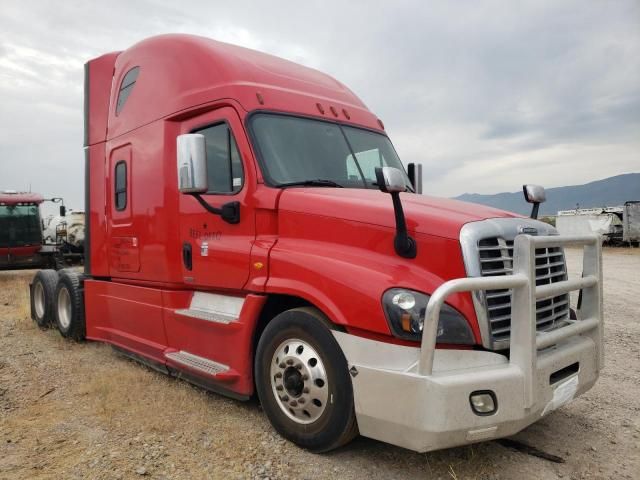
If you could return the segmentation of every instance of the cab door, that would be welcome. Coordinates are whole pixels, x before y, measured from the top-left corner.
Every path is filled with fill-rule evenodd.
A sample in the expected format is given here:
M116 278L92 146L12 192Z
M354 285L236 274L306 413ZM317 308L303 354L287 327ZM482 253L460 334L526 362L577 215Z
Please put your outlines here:
M255 185L255 169L251 160L251 151L241 121L235 110L230 107L224 107L189 120L183 123L180 133L198 133L204 135L206 144L208 188L207 193L201 195L201 199L213 207L220 208L232 202L240 203L240 214L238 223L229 223L220 216L207 211L193 195L179 194L180 242L184 282L195 288L241 290L249 277L251 247L255 237L255 221L251 201L252 189Z

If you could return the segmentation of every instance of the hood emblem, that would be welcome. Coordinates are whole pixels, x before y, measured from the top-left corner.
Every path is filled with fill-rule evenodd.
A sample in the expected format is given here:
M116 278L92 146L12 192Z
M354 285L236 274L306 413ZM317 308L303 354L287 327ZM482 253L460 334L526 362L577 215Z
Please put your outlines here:
M538 235L538 231L537 229L533 227L525 226L520 225L519 227L518 225L518 233L521 234L525 234L529 235L536 236Z

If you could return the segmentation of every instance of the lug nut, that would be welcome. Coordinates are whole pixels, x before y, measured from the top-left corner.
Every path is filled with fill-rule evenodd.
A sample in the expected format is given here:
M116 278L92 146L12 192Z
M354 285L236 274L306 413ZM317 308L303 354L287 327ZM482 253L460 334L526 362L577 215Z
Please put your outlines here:
M288 401L289 399L290 398L286 395L285 394L282 398L281 396L281 400L284 402Z
M281 385L277 385L276 388L276 390L281 391L283 390L283 386Z
M280 368L285 368L286 366L287 365L283 362L282 361L279 365Z
M292 365L293 363L293 359L287 359L286 363L289 365Z
M294 366L296 367L295 368L299 370L303 369L302 368L302 364L298 364Z
M294 400L290 402L290 406L295 407L296 407L298 403L296 403L298 402Z
M282 378L282 374L281 372L277 372L275 375L275 378Z
M309 378L307 374L303 374L302 376L302 380L305 381L309 379L307 378Z
M308 394L310 390L308 389L310 388L306 387L304 388L303 389L303 393Z
M298 401L300 404L304 404L305 403L305 399L302 397L303 398L299 398Z

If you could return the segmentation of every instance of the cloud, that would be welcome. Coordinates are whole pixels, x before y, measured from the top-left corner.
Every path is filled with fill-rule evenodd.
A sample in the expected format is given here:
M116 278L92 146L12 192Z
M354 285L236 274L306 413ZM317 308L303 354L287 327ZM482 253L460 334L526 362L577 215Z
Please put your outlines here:
M579 183L640 169L640 28L640 5L632 0L616 2L546 1L507 3L494 1L472 2L271 2L191 2L186 6L161 0L93 2L4 1L0 17L4 32L0 44L0 188L31 188L49 195L62 195L73 208L83 207L82 102L83 62L106 52L123 49L148 36L170 32L194 33L264 51L328 72L350 87L384 122L402 160L425 163L425 191L450 197L465 192L513 191L524 181L553 186Z

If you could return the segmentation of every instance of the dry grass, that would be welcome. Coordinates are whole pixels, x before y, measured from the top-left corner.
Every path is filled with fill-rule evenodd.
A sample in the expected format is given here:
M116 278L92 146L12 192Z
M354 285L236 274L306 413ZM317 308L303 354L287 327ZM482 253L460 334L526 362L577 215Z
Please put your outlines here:
M210 406L206 393L189 385L164 376L121 357L106 347L94 348L93 354L105 364L91 369L91 377L79 387L78 394L87 398L87 405L109 425L113 426L134 418L145 425L148 430L155 433L166 434L176 431L178 424L188 425L188 415L177 413L172 409L166 409L167 405L187 405L195 411L206 411ZM121 367L114 371L113 362L122 363ZM139 396L144 391L144 402Z
M8 319L12 327L24 330L33 330L34 324L30 321L30 309L29 284L31 277L23 274L12 272L7 272L0 277L0 289L3 298L4 306L13 306L12 311L13 315Z

